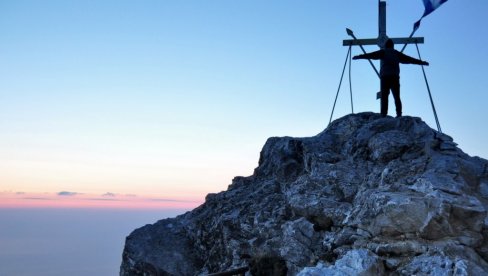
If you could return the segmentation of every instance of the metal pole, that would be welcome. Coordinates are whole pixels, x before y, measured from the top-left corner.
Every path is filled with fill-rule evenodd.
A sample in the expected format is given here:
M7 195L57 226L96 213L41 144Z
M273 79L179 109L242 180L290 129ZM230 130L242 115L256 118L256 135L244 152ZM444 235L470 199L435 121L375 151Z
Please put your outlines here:
M417 29L414 28L412 32L409 37L410 38L412 38L415 33ZM405 43L402 49L401 50L402 54L403 53L408 44L409 43Z
M349 60L349 83L350 93L351 109L351 113L354 114L353 102L352 89L351 71L352 61L352 51L350 51Z
M433 100L431 93L430 88L426 75L425 70L423 65L421 65L422 70L423 74L426 84L430 100L434 115L436 122L437 128L439 133L442 133L441 127L439 122L437 114ZM415 43L417 50L420 61L421 59L422 61L421 57L418 45L419 44Z
M347 28L346 29L347 34L353 38L355 40L357 40L356 36L354 35L353 31ZM380 75L378 71L372 62L371 59L368 59L369 62L371 66L372 66L378 77L379 79L380 77ZM360 43L359 45L364 54L366 54L367 53L363 46ZM349 45L352 46L352 45L353 44Z
M335 98L335 99L329 122L329 126L332 120L333 115L335 108L338 96L341 86L344 74L349 57L350 59L349 54L350 56L351 52L352 45L350 45L346 58L343 68L339 84Z

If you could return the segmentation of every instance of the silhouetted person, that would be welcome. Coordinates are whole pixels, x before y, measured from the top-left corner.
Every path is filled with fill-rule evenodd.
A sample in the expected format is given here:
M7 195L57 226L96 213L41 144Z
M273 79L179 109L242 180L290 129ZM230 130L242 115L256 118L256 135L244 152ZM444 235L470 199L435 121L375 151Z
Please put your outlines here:
M385 44L385 48L378 51L373 52L352 57L355 59L380 59L381 61L380 77L381 81L381 112L382 116L386 116L388 112L388 99L390 90L391 90L395 101L397 117L402 117L402 104L400 98L400 84L399 80L400 68L399 63L408 64L429 65L429 63L406 55L394 49L394 44L392 40L388 39Z

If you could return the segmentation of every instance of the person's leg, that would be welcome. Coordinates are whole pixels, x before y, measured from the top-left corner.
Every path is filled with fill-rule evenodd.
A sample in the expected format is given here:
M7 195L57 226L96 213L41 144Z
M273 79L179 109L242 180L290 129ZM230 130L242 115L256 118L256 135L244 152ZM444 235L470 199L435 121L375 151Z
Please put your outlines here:
M391 90L394 98L396 109L397 118L402 116L402 105L400 97L400 87L399 78L392 78L391 83Z
M381 114L382 116L386 116L388 112L388 99L390 91L390 86L388 78L384 77L382 77L381 80Z

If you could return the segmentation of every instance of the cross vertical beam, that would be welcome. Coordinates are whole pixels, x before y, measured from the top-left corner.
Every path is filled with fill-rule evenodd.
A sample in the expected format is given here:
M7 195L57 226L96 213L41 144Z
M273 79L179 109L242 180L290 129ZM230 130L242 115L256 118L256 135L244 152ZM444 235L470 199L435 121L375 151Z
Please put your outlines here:
M386 23L386 2L382 1L379 1L379 7L378 34L378 39L377 43L379 47L383 49L384 48L384 44L388 38L387 36Z

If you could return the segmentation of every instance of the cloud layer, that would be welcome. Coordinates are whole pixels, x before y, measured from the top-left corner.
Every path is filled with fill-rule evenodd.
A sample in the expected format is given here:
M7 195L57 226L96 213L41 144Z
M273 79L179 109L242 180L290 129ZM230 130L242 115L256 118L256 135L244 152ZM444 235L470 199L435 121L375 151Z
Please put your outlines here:
M59 196L75 196L79 194L79 193L76 192L62 191L56 194Z

